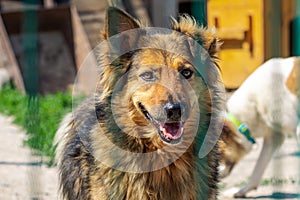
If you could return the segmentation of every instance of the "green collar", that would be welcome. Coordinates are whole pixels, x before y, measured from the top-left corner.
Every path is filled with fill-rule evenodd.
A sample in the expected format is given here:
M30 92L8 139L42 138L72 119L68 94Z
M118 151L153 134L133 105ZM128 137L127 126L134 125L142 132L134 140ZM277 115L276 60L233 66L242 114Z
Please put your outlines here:
M232 113L227 113L226 118L231 122L237 127L238 127L243 123L237 119Z
M245 123L243 123L239 120L231 113L227 113L226 118L236 126L241 134L243 134L247 139L249 141L253 144L257 142L255 140L251 135L251 133L249 129Z

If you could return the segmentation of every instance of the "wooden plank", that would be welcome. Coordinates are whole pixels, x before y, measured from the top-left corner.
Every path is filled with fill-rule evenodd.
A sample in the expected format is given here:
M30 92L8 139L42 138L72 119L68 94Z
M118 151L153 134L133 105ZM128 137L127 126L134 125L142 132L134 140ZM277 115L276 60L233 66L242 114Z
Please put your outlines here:
M281 31L282 29L282 55L283 57L287 57L291 55L291 51L290 53L291 48L290 44L291 40L290 35L291 37L291 22L296 16L296 1L294 0L285 1L287 0L281 0L282 10L282 15L283 19L282 26Z
M8 69L8 71L10 74L17 89L18 89L24 93L25 95L25 89L22 76L20 70L18 63L14 55L14 52L11 45L9 41L9 38L4 25L1 15L0 16L0 37L1 43L7 56L9 64Z
M87 36L85 32L77 11L76 7L72 6L71 8L72 24L73 27L75 59L77 69L76 84L75 89L78 93L82 92L87 95L91 94L94 92L97 85L97 73L98 73L96 68L97 64L96 59L92 54L93 53Z
M66 6L64 7L57 7L50 9L37 9L38 25L38 40L39 44L38 53L38 61L39 81L38 85L39 93L43 94L50 93L54 93L58 91L64 91L69 85L74 83L76 71L74 47L72 24L70 7ZM24 80L22 80L22 76L24 76L24 56L26 53L26 46L22 40L22 34L25 32L23 24L24 11L16 11L12 12L4 12L1 14L3 21L3 28L0 30L6 30L7 43L11 45L11 55L17 64L15 68L19 70L19 77L18 82L22 82L23 87L25 92ZM16 60L18 57L18 63Z

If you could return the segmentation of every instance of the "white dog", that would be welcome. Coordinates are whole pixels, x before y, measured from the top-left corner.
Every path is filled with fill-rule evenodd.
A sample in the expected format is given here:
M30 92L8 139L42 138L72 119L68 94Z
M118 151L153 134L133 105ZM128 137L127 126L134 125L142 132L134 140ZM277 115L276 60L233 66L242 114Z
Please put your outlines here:
M258 68L255 72L251 74L235 93L232 95L228 101L228 112L237 120L246 124L252 135L252 137L263 137L264 140L262 150L256 164L251 177L247 185L240 189L235 195L235 197L241 197L245 196L247 192L256 188L259 184L265 169L275 151L280 147L284 140L285 135L297 133L297 137L299 140L300 127L298 121L298 109L299 89L298 85L300 62L300 57L292 57L284 59L282 58L271 59Z

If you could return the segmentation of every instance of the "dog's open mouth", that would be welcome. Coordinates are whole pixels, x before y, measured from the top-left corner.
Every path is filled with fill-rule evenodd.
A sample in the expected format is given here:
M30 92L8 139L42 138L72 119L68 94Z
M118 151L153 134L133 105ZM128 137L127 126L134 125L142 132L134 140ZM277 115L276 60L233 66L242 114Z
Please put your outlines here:
M181 142L183 134L183 123L182 121L164 122L160 122L153 118L141 103L139 103L139 107L145 116L156 128L161 139L165 142L171 144L177 144Z

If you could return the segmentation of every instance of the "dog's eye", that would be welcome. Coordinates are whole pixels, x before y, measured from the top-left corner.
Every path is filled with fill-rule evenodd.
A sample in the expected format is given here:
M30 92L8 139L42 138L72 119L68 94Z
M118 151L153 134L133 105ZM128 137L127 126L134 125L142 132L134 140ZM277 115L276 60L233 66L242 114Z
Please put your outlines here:
M155 76L154 76L153 72L145 72L140 75L140 76L143 80L148 81L154 81L155 80Z
M185 79L188 79L192 77L193 73L193 71L192 70L187 68L187 69L180 70L182 71L180 72Z

